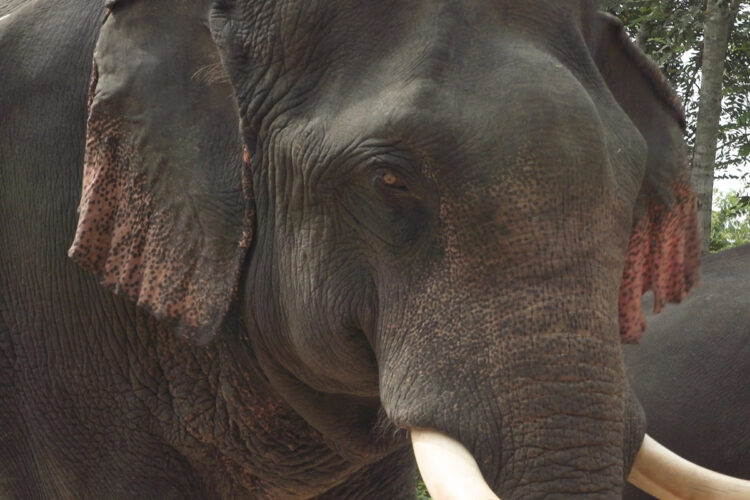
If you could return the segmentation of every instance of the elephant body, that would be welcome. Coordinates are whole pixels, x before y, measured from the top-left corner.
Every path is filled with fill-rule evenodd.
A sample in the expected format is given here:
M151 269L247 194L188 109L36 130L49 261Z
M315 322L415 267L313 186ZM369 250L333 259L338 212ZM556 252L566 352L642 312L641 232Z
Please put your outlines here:
M568 497L610 498L619 494L644 433L643 419L625 381L620 344L641 334L640 293L653 288L659 304L680 300L698 276L695 205L685 170L681 110L657 69L628 40L618 22L596 11L594 2L311 2L35 0L9 6L0 22L0 242L0 496L12 498L411 498L414 494L414 460L407 436L410 428L437 429L468 447L493 490L504 498Z
M702 260L702 277L700 285L682 304L669 308L661 314L648 317L649 326L639 346L626 346L625 357L630 381L647 415L649 434L684 458L724 474L750 479L750 430L747 425L747 417L750 413L750 395L746 389L747 375L750 371L750 309L747 302L750 289L750 244L706 256ZM646 494L628 486L625 498L652 498Z

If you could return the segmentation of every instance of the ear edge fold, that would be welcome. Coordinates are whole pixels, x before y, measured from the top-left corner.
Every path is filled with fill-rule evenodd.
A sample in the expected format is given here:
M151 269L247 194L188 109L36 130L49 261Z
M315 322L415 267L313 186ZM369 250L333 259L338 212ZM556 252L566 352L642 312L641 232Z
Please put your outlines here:
M687 124L685 110L677 94L669 83L659 67L637 46L630 40L622 20L611 14L602 12L601 17L606 27L610 29L617 42L626 55L638 69L643 76L650 84L658 96L669 108L674 118L683 130L686 130Z
M595 57L602 76L620 105L647 141L649 150L646 171L638 199L620 288L619 305L620 330L622 341L626 343L637 342L646 327L642 309L642 295L650 290L654 292L654 310L659 313L667 302L679 302L699 280L700 237L697 222L697 202L689 179L689 168L685 152L683 135L686 123L684 111L676 95L659 69L628 37L621 20L603 12L600 17L600 40ZM623 82L635 75L638 81Z
M229 84L192 77L189 82L175 82L175 92L185 92L186 109L175 111L173 121L155 143L146 145L147 153L158 152L158 158L144 157L142 134L137 124L121 114L142 90L136 86L126 98L101 89L100 68L95 56L89 95L89 111L82 192L76 234L68 255L83 268L97 276L101 284L116 294L124 295L156 318L171 325L179 335L199 344L208 342L219 328L236 294L241 267L252 240L254 212L248 154L244 154L238 123L235 104L227 103L223 96L232 90L210 88ZM206 99L205 108L219 115L207 120L189 120L192 105L200 110L200 102L188 102L195 97ZM185 129L184 136L180 131L181 123L189 127L214 126L218 129L206 140L199 131ZM220 138L219 148L228 150L216 158L213 137ZM137 105L147 110L153 107L148 98ZM127 61L112 71L130 71ZM198 71L206 65L198 61ZM171 199L159 198L165 192ZM201 191L206 186L214 191Z

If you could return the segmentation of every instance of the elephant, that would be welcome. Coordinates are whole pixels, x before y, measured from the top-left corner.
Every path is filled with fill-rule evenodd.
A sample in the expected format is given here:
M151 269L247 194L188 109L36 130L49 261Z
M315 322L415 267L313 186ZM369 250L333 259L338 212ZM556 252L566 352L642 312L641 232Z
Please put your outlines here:
M722 473L750 479L750 428L746 425L750 412L750 395L747 390L747 375L750 371L750 309L747 304L750 291L750 244L740 246L701 258L701 284L679 306L667 308L662 314L648 317L649 326L639 346L626 346L625 357L628 376L632 387L647 414L649 434L686 458ZM624 499L653 498L628 486Z
M681 300L699 278L699 247L695 199L685 165L684 112L656 66L631 43L618 20L598 11L596 1L278 0L28 0L11 9L0 22L0 174L0 401L0 475L5 498L141 498L394 499L414 497L416 465L436 497L537 498L618 498L627 478L646 488L675 488L661 467L661 449L645 433L645 418L626 380L621 343L637 340L644 328L640 296L653 290L657 307Z

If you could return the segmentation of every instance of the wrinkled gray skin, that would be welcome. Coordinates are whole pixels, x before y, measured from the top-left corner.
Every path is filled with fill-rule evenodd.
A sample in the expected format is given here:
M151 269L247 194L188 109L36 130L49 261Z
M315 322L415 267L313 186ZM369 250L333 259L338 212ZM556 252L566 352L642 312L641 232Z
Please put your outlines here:
M750 244L703 257L701 283L681 305L668 307L662 314L648 316L649 325L640 345L625 347L625 357L630 381L648 416L649 434L679 455L713 470L750 480L750 427L747 422L750 411L750 392L747 387L750 370ZM629 485L623 498L630 499L653 498Z
M7 0L0 5L0 19L7 15L16 10L21 6L30 0Z
M671 165L682 165L682 133L673 108L609 34L612 28L587 1L338 1L218 2L214 5L179 1L117 1L99 36L105 10L98 0L29 1L0 22L0 377L0 470L4 498L410 498L414 491L414 466L406 430L414 425L436 429L461 441L474 454L490 486L504 498L617 498L644 433L643 417L627 394L618 329L618 292L634 221L645 213L636 203L656 202L676 181ZM104 189L102 205L83 206L74 257L91 275L65 256L77 229L92 53L98 36L98 80L92 114L91 149L86 168L118 155L116 174L137 179L124 190ZM149 230L158 235L134 261L98 259L98 252L142 251L137 239ZM123 218L116 237L137 238L115 248L97 209ZM163 281L133 282L148 265L177 288L161 288ZM252 162L243 193L242 143Z

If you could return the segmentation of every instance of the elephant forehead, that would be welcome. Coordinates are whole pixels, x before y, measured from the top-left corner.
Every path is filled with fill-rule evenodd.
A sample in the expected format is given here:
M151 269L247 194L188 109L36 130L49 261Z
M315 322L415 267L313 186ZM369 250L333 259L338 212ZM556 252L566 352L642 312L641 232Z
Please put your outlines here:
M419 0L412 2L391 1L367 3L355 2L311 2L284 4L283 13L268 14L279 18L277 24L258 30L265 35L239 42L250 45L253 65L265 72L259 79L277 86L279 101L284 94L304 95L303 108L315 101L323 107L336 109L377 93L383 95L383 89L397 89L418 80L431 81L438 87L449 89L442 101L446 117L456 117L455 108L468 109L461 101L450 107L453 98L464 96L483 96L488 100L508 97L501 94L503 81L497 78L503 73L519 75L524 69L514 68L514 62L529 56L528 49L533 46L538 53L553 52L556 58L572 66L580 66L587 57L582 23L579 19L581 2L487 2L465 1L437 2ZM241 36L251 28L239 29L242 24L237 20L227 24ZM548 57L535 60L541 66L553 64ZM321 109L317 109L313 116L320 116ZM264 45L272 42L273 51ZM536 78L545 77L540 70Z
M603 160L604 128L598 107L578 80L563 65L542 52L531 50L525 53L519 50L512 60L498 65L490 75L466 88L466 83L454 85L426 77L417 77L405 83L397 82L387 84L380 88L341 98L328 106L325 122L326 135L333 145L347 145L371 138L381 138L405 145L436 166L444 165L451 172L458 162L479 167L487 163L494 167L516 165L521 161L540 165L583 164L596 160ZM587 155L591 160L587 162L578 156Z
M249 43L255 68L270 68L256 79L270 84L273 89L251 89L246 94L270 95L274 98L253 100L247 109L247 129L258 132L284 128L281 135L294 136L300 128L315 131L307 137L326 140L326 158L370 138L402 143L429 156L437 166L459 161L479 165L486 159L496 166L498 157L509 165L509 151L530 141L551 151L564 139L550 142L549 132L562 136L560 123L590 123L588 130L601 124L588 93L596 74L585 41L585 17L590 2L554 2L466 1L430 2L418 0L411 2L336 2L336 9L321 2L285 5L280 21L260 31L264 35L241 43ZM230 12L227 32L242 37L239 20L231 19L238 14ZM279 39L271 51L252 45ZM288 145L303 149L305 141L291 136ZM571 134L572 142L583 138L583 133Z

